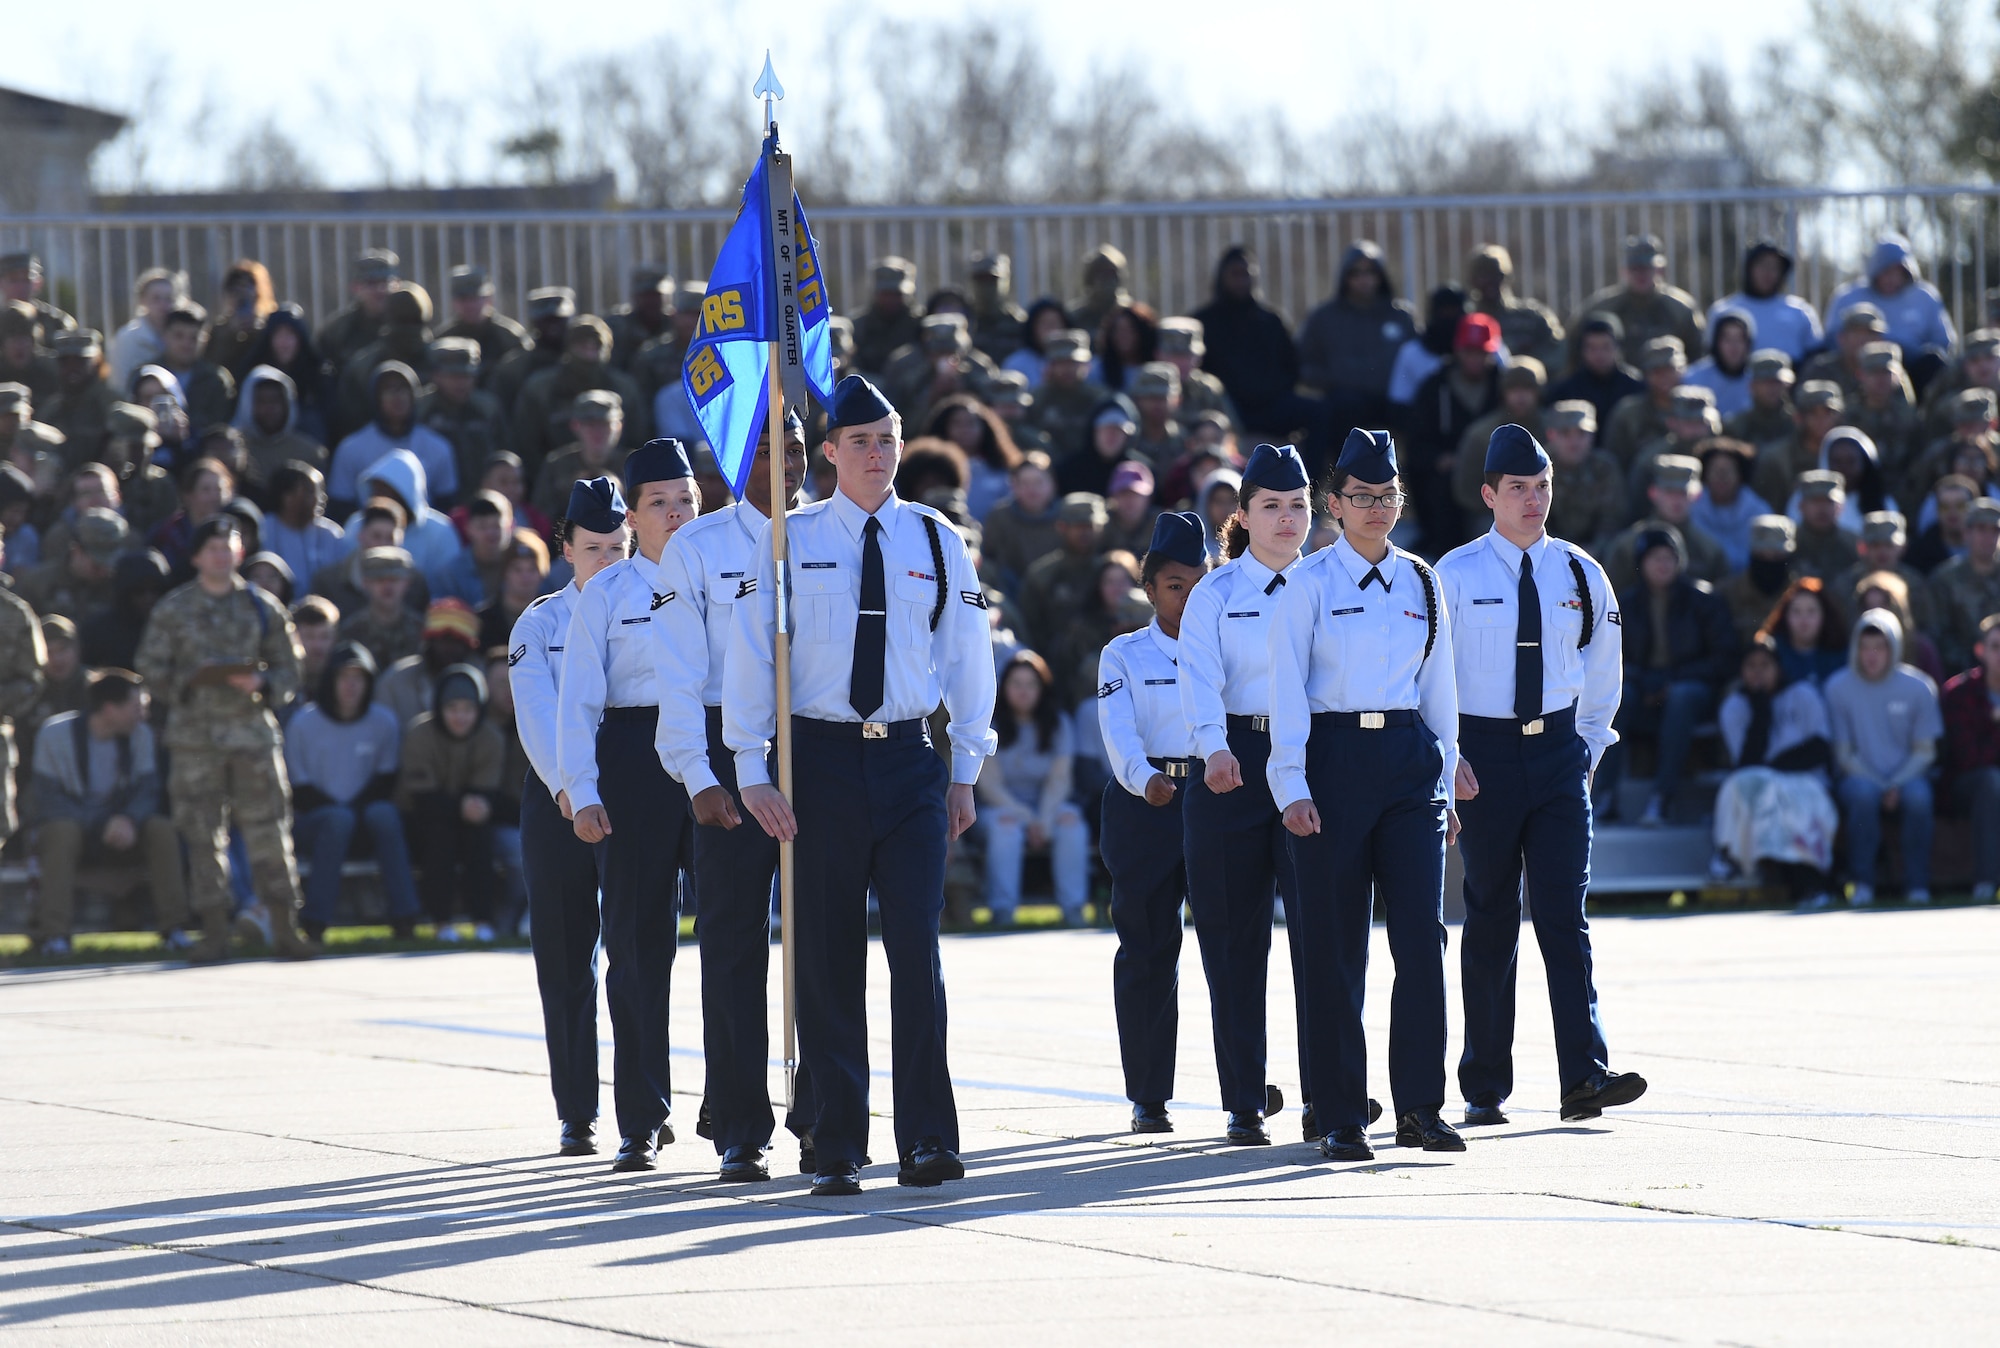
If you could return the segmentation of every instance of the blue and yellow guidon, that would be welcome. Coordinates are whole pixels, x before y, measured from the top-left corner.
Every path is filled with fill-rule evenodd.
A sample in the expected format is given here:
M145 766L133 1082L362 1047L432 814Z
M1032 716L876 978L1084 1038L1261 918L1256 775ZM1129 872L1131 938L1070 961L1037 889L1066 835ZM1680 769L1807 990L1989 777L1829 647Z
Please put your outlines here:
M766 162L761 155L745 188L742 208L713 265L697 325L683 368L683 387L733 493L742 496L758 438L768 419L768 344L775 336L775 267L771 257ZM803 207L794 193L793 212L801 349L807 382L822 403L831 403L832 381L829 298Z

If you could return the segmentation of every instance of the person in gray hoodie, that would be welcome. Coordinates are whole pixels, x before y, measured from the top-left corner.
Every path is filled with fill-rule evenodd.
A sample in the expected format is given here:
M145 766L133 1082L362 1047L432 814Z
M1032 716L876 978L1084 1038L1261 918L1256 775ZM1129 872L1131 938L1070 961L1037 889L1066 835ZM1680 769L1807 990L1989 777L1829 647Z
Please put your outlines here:
M327 448L298 429L297 390L290 376L272 366L258 365L244 379L232 424L244 436L247 488L260 505L270 511L277 501L269 486L279 469L290 462L301 462L323 472L330 463Z
M1311 312L1298 334L1299 382L1320 390L1327 403L1329 444L1337 444L1351 426L1386 424L1388 386L1401 346L1417 334L1415 311L1408 301L1397 298L1382 248L1370 240L1359 240L1343 253L1334 296Z
M1902 661L1903 632L1895 615L1880 609L1867 611L1857 621L1851 641L1849 667L1829 679L1825 687L1835 764L1841 776L1838 792L1847 830L1853 906L1873 903L1875 870L1885 812L1900 815L1905 892L1908 903L1928 903L1934 812L1929 775L1943 729L1937 688L1929 676Z
M304 887L303 927L318 941L332 920L340 889L342 867L350 856L355 832L364 826L371 837L393 928L400 939L412 934L418 904L402 819L391 797L396 783L402 732L392 712L374 704L375 662L365 647L345 642L328 656L315 701L292 718L285 731L285 762L294 795L296 848L312 862Z

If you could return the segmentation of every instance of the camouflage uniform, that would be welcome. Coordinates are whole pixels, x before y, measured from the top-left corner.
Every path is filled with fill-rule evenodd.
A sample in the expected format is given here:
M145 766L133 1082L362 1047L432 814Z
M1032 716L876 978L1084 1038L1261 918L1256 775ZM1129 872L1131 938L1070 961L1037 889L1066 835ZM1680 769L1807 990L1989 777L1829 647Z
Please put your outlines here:
M168 472L152 463L149 456L160 446L156 418L149 408L120 402L113 404L107 416L107 449L116 448L116 452L106 452L105 459L118 475L123 512L134 534L144 538L157 524L173 515L179 508L178 492Z
M1572 469L1556 463L1553 468L1552 499L1546 526L1551 535L1573 542L1600 558L1607 552L1613 534L1622 526L1628 515L1623 473L1614 457L1606 451L1594 448L1583 462Z
M987 355L973 346L966 319L960 314L935 314L921 320L919 342L897 350L890 359L882 381L883 389L902 415L906 424L920 426L927 420L938 361L955 358L959 366L958 389L984 400L998 368Z
M560 340L543 340L554 329L557 318L566 324L576 316L574 292L567 287L544 287L529 292L528 318L534 330L521 348L505 356L491 374L487 387L511 421L516 417L518 400L523 387L531 377L555 366L563 354Z
M72 471L97 457L105 439L108 414L116 398L107 380L93 378L80 389L70 390L59 385L40 410L40 418L66 436L64 450L66 470ZM55 344L56 356L76 356L94 363L102 353L100 335L94 330L72 330L58 335Z
M203 922L205 955L216 959L226 953L229 905L226 852L231 823L244 835L255 889L271 914L274 943L281 953L298 954L311 950L295 928L300 893L290 834L290 791L273 707L286 705L299 691L301 654L288 613L274 598L234 577L229 591L212 596L195 580L169 593L152 610L136 663L167 718L162 744L171 754L169 784L173 820L189 849L191 907ZM266 682L261 692L246 695L227 683L195 683L199 670L213 663L260 665Z
M872 303L851 315L852 328L851 371L877 376L885 373L892 355L902 348L919 341L921 337L919 316L911 305L915 292L915 267L905 259L892 256L879 259L873 268L875 295L895 294L899 296L898 305L885 315Z
M1639 536L1648 530L1668 527L1668 522L1655 515L1630 525L1616 536L1606 551L1604 566L1615 593L1622 593L1639 582L1635 548ZM1718 542L1690 524L1672 526L1680 534L1686 547L1688 562L1685 574L1691 579L1718 584L1730 574L1727 558Z
M1082 609L1094 587L1099 566L1099 554L1080 557L1061 549L1042 557L1029 566L1021 584L1020 607L1028 638L1036 650L1052 650L1056 641Z
M1513 270L1510 253L1503 246L1491 244L1479 248L1470 259L1467 270L1477 311L1493 317L1499 325L1503 342L1514 356L1533 356L1552 378L1568 366L1564 327L1551 309L1536 300L1516 296L1509 283Z
M4 578L0 578L0 847L5 844L17 827L14 788L17 764L13 728L14 718L25 717L36 703L45 679L46 651L40 625L32 609L6 586Z
M1025 339L1026 312L1013 300L1011 292L1011 260L1006 253L977 255L971 260L969 271L970 332L973 344L993 362L1003 362L1020 348Z
M651 437L651 414L632 376L601 361L587 362L566 354L556 364L533 375L524 384L511 417L512 446L529 472L537 472L548 454L569 439L567 420L578 394L595 389L618 393L624 414L622 445L634 449ZM587 315L577 323L601 326L600 321Z
M1716 588L1729 607L1739 646L1745 645L1765 620L1786 588L1803 574L1792 560L1795 553L1795 527L1790 519L1782 515L1766 515L1752 519L1750 529L1751 565ZM1784 562L1783 570L1774 580L1775 588L1765 589L1757 583L1757 564L1760 560Z
M529 345L529 334L520 324L496 311L490 311L478 321L467 323L454 318L436 330L436 339L457 338L473 341L481 350L478 365L480 386L484 389L505 357ZM490 297L495 290L484 268L461 266L453 268L448 282L451 298Z
M664 269L652 264L642 264L633 269L629 293L634 297L651 292L659 293L663 300L660 324L656 329L628 303L616 306L605 319L612 336L611 365L629 373L639 352L648 342L671 333L672 298L675 292L675 281Z
M18 596L42 616L59 615L79 624L102 609L110 607L117 597L111 565L130 537L125 519L108 509L92 508L84 512L64 537L80 546L89 558L105 568L105 576L91 581L74 575L67 540L60 552L48 548L43 562L18 580ZM52 529L49 541L56 541Z
M370 608L364 607L343 617L338 626L338 641L359 643L375 658L379 669L387 670L394 663L421 650L424 621L423 615L406 604L399 605L396 615L386 622L377 619Z
M476 387L463 404L449 404L435 388L418 399L415 410L416 422L439 434L452 445L460 497L469 496L477 487L492 453L508 447L506 419L496 398ZM437 340L431 347L432 369L457 369L476 376L480 368L479 349L467 338Z
M329 364L337 376L360 350L377 339L384 321L382 316L370 317L356 300L337 311L315 334L314 344L321 359ZM357 261L354 274L356 280L387 280L393 285L399 276L400 260L397 254L387 249L370 249L363 252Z
M1110 395L1109 390L1086 377L1073 387L1059 387L1046 381L1034 391L1033 423L1049 438L1052 456L1058 461L1089 444L1093 414ZM1077 330L1057 334L1047 344L1046 353L1051 364L1057 360L1088 361L1087 334Z
M1801 526L1798 530L1798 566L1802 573L1826 579L1839 575L1854 563L1859 551L1859 537L1852 532L1837 526L1830 531L1820 532Z
M1505 424L1519 424L1539 440L1544 439L1544 424L1538 400L1537 407L1524 418L1516 418L1502 407L1470 424L1460 437L1452 471L1452 496L1464 516L1468 533L1484 529L1491 521L1491 512L1486 507L1480 490L1485 480L1484 468L1487 444L1493 432ZM1538 396L1546 383L1541 363L1535 357L1524 357L1508 366L1501 376L1503 394L1510 389L1532 389Z
M1608 313L1618 318L1623 326L1623 356L1626 362L1637 366L1648 342L1663 335L1678 338L1685 352L1704 350L1704 320L1692 295L1656 277L1654 289L1642 295L1620 282L1591 294L1573 315L1568 326L1573 333L1580 333L1585 319L1592 313ZM1650 235L1627 240L1625 265L1661 267L1665 261L1659 241ZM1578 362L1578 352L1571 350L1572 365Z
M1974 359L1983 361L2000 359L2000 329L1982 328L1969 334L1965 339L1963 355L1934 377L1924 391L1921 438L1928 443L1949 433L1952 427L1952 407L1954 396L1975 386L1966 365ZM1989 391L1994 391L1991 385L1979 385Z
M1185 429L1178 417L1180 382L1176 368L1166 361L1146 362L1132 383L1131 393L1135 402L1148 402L1154 399L1161 399L1167 409L1165 420L1157 434L1148 435L1145 425L1145 413L1142 409L1138 430L1132 440L1133 449L1150 463L1163 469L1178 462L1185 451ZM1150 537L1139 540L1138 552L1145 552Z
M1973 665L1980 623L1988 615L2000 612L2000 564L1991 565L1982 575L1973 565L1969 556L1958 556L1940 566L1929 578L1927 587L1937 615L1934 636L1947 677ZM1983 516L1990 519L2000 511L1993 501L1976 501L1967 520Z

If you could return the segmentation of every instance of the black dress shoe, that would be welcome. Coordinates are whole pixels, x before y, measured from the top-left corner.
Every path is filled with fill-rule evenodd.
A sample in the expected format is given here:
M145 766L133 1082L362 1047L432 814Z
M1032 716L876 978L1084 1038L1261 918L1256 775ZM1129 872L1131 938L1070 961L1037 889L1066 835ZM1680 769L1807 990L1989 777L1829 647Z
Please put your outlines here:
M1285 1098L1280 1088L1274 1085L1266 1084L1264 1115L1267 1119L1282 1112L1285 1106Z
M800 1173L804 1175L817 1175L816 1146L812 1135L809 1131L799 1135Z
M726 1150L721 1159L719 1174L720 1181L741 1183L769 1181L770 1176L764 1148L750 1145L739 1145Z
M859 1176L860 1166L851 1162L831 1163L835 1168L830 1171L816 1174L811 1189L812 1195L823 1197L842 1197L858 1195L862 1192Z
M656 1149L663 1149L674 1144L676 1140L676 1136L670 1121L663 1121L657 1131Z
M614 1173L624 1172L649 1171L655 1169L655 1151L651 1134L622 1138L617 1155L611 1168Z
M594 1134L595 1128L594 1121L584 1121L580 1122L564 1121L562 1125L558 1155L569 1157L583 1156L595 1154L597 1150Z
M1628 1104L1640 1098L1647 1090L1647 1082L1636 1073L1620 1073L1598 1070L1563 1095L1559 1114L1564 1121L1580 1121L1598 1117L1603 1109Z
M965 1178L964 1165L956 1153L944 1147L940 1138L930 1137L919 1141L901 1161L898 1178L898 1185L909 1187L935 1187L947 1181Z
M1235 1112L1228 1116L1226 1139L1230 1145L1243 1146L1269 1146L1271 1141L1260 1116L1253 1112Z
M1467 1103L1462 1126L1471 1127L1496 1126L1506 1124L1509 1120L1499 1104Z
M1174 1130L1166 1106L1162 1103L1135 1103L1132 1110L1131 1127L1132 1133L1169 1133Z
M697 1136L712 1141L714 1137L714 1130L707 1100L704 1098L700 1105L695 1126Z
M1436 1108L1426 1108L1405 1113L1398 1117L1396 1139L1400 1147L1419 1147L1430 1152L1461 1152L1467 1149L1464 1141L1454 1129L1440 1118Z
M1363 1129L1358 1126L1348 1126L1335 1129L1331 1135L1323 1137L1319 1142L1320 1155L1326 1160L1351 1162L1373 1160L1375 1155Z
M1319 1125L1315 1107L1309 1102L1304 1108L1302 1119L1303 1140L1310 1143L1322 1140L1325 1136L1324 1131ZM1383 1109L1379 1101L1371 1097L1368 1101L1368 1121L1371 1126L1380 1119Z
M1384 1111L1380 1102L1372 1097L1369 1097L1368 1104L1369 1125L1371 1126L1380 1120Z

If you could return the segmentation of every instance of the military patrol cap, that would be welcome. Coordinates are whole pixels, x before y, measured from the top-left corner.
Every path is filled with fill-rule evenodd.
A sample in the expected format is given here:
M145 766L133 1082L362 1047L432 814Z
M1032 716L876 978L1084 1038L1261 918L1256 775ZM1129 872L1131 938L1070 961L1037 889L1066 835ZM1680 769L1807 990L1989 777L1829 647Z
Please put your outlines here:
M1622 342L1624 335L1624 327L1622 321L1616 314L1597 309L1586 316L1580 328L1580 335L1585 336L1595 333L1602 333L1610 336L1615 340Z
M643 485L658 481L671 481L695 475L686 448L680 440L672 438L657 438L632 451L625 461L622 473L624 489L627 499L636 500Z
M675 289L674 279L661 265L654 263L640 263L633 268L630 275L630 293L637 294L652 292L671 297Z
M463 265L452 268L449 277L449 294L454 298L472 298L488 296L494 293L494 286L485 269L477 266Z
M676 308L685 311L693 311L699 309L706 296L706 281L684 280L679 285L675 293L674 302ZM848 325L851 332L851 321L840 317L832 321Z
M479 344L470 338L449 337L433 341L428 348L431 365L434 371L476 372L480 365L482 354Z
M992 406L1011 406L1030 407L1033 401L1032 391L1026 376L1019 371L1008 369L1002 369L989 379L988 400Z
M1349 431L1335 466L1336 472L1344 472L1352 480L1371 485L1381 485L1393 481L1398 475L1397 453L1392 437L1387 430L1365 430L1357 427ZM1305 486L1304 464L1289 446L1299 477L1294 486ZM1247 467L1244 476L1245 486L1249 485L1249 471ZM1261 453L1266 447L1261 445L1256 452Z
M108 564L124 547L129 537L130 531L127 522L115 512L104 508L94 507L81 512L77 520L73 536L76 543L90 557L101 564Z
M1598 429L1595 406L1586 400L1568 399L1555 403L1544 415L1545 426L1549 428L1580 429L1593 433Z
M1673 551L1679 564L1684 568L1687 563L1687 553L1684 539L1679 529L1664 522L1654 522L1641 531L1635 540L1634 561L1642 563L1647 556L1657 548L1666 547Z
M1186 566L1202 568L1206 560L1206 531L1199 516L1191 512L1165 512L1156 518L1148 555L1157 555Z
M1502 374L1500 384L1502 389L1528 389L1539 391L1546 385L1547 378L1545 367L1537 358L1530 356L1514 356Z
M1967 336L1965 347L1966 358L2000 356L2000 329L1988 327L1976 330Z
M1846 497L1845 481L1839 473L1824 469L1813 469L1800 474L1797 481L1797 489L1802 499L1829 499L1837 503L1844 502Z
M161 442L157 432L157 416L147 407L127 402L114 402L106 414L106 433L113 438L136 438L144 440L146 449L156 448Z
M1683 384L1675 388L1671 396L1666 415L1670 418L1692 420L1699 420L1714 409L1714 395L1712 390L1704 386Z
M19 413L32 405L32 395L30 390L25 384L9 381L0 384L0 412L10 412Z
M1900 350L1893 342L1870 342L1861 349L1857 362L1864 372L1877 372L1895 369L1900 363Z
M1970 505L1966 518L1967 525L1978 524L2000 527L2000 501L1982 495L1975 498Z
M370 281L393 281L400 277L400 258L394 251L384 248L372 248L363 251L357 259L354 270L356 279Z
M1996 416L1996 410L2000 410L2000 401L1993 390L1985 388L1970 388L1961 391L1949 401L1953 425L1957 426L1992 423Z
M1678 337L1669 335L1649 339L1642 349L1640 363L1642 370L1647 371L1670 367L1684 370L1686 366L1685 346Z
M1158 324L1156 350L1163 355L1187 354L1198 357L1205 353L1204 326L1200 320L1186 317L1171 317L1161 319Z
M827 432L829 439L842 427L867 425L895 416L895 408L873 383L862 375L847 375L836 384L832 406L828 409Z
M1776 514L1765 514L1753 518L1750 524L1750 547L1753 553L1777 554L1789 557L1796 552L1796 537L1794 524L1787 516Z
M0 255L0 275L25 272L31 275L39 275L42 270L40 260L33 252L12 252Z
M1011 259L1007 253L985 252L973 255L969 261L968 272L969 276L984 276L1005 277L1011 274Z
M1667 260L1661 240L1653 234L1629 236L1625 242L1624 265L1628 267L1665 267Z
M1885 543L1901 546L1906 542L1906 524L1904 516L1898 511L1883 510L1869 513L1864 516L1862 536L1863 543Z
M557 318L566 319L572 318L576 314L575 293L571 288L562 286L541 287L530 291L527 298L527 316L531 322Z
M602 476L589 479L579 479L572 487L563 517L577 527L593 533L612 533L623 526L627 516L625 501L616 482L611 478Z
M421 635L427 640L435 636L453 636L476 648L478 643L479 618L470 605L455 596L435 600L427 607Z
M907 298L915 294L915 265L900 256L889 255L879 259L873 265L873 282L876 293L898 292Z
M362 555L362 580L379 580L384 576L407 576L416 570L416 562L411 558L407 548L368 548Z
M1246 495L1252 487L1279 491L1292 491L1305 488L1310 480L1302 457L1293 445L1278 446L1265 443L1254 447L1242 471L1241 491Z
M1155 480L1151 470L1145 463L1135 460L1129 460L1119 463L1110 476L1106 493L1107 497L1116 496L1126 491L1138 491L1150 498L1155 490Z
M609 421L613 415L622 415L622 397L615 390L585 390L578 394L571 404L570 419L581 421Z
M1845 406L1844 395L1838 383L1827 380L1808 380L1800 387L1796 400L1798 409L1825 408L1837 413L1843 411Z
M80 328L57 334L50 345L57 356L75 356L93 360L102 354L102 338L97 329Z
M1749 364L1749 375L1752 380L1774 380L1790 385L1796 378L1789 355L1781 350L1766 348L1753 352Z
M1045 358L1049 361L1070 361L1087 364L1091 358L1089 333L1081 329L1069 329L1057 333L1046 342L1044 349Z
M1551 468L1551 461L1544 448L1527 428L1511 423L1496 428L1491 434L1486 451L1483 472L1514 476L1534 477Z
M1108 520L1108 512L1103 498L1094 493L1086 492L1073 492L1064 496L1060 504L1057 518L1059 523L1078 524L1084 523L1101 526Z
M921 341L926 352L935 355L956 353L963 349L967 341L968 324L964 315L956 313L933 313L921 320Z
M1178 370L1168 362L1154 361L1143 364L1134 381L1131 392L1134 398L1158 397L1170 398L1178 394L1180 382Z
M34 335L38 319L37 312L32 305L22 301L11 301L0 307L0 339L25 337Z
M1855 304L1845 311L1838 328L1843 332L1854 329L1861 329L1880 335L1885 335L1888 329L1886 320L1881 310L1874 304L1864 301Z
M1652 485L1663 490L1672 491L1689 491L1699 480L1702 466L1700 460L1690 455L1668 454L1656 458L1652 471Z

